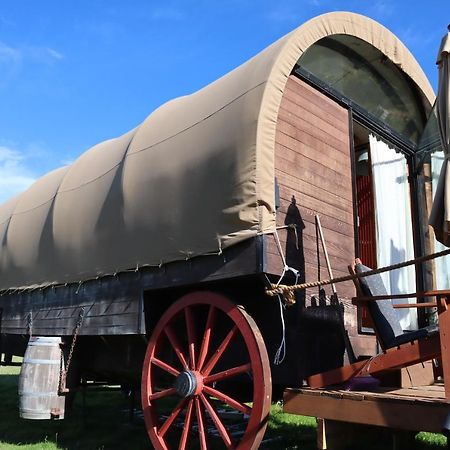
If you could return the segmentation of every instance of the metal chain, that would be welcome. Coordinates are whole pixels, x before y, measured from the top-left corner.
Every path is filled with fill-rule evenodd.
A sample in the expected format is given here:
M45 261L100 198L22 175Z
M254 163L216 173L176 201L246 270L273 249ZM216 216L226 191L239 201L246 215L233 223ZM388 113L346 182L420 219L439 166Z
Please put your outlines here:
M66 393L70 391L66 387L66 380L69 369L72 359L74 350L78 335L84 319L85 307L81 307L79 314L79 316L74 329L73 337L67 360L67 363L65 369L63 363L63 354L61 351L61 363L60 384L60 393Z
M28 315L27 322L27 326L29 337L31 340L32 336L33 320L32 311L30 311Z

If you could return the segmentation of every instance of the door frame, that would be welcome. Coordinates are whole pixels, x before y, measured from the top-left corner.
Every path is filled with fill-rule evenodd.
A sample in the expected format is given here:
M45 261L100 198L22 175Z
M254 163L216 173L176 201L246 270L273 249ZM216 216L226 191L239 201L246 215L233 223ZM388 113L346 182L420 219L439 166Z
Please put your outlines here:
M319 79L305 69L300 66L296 66L292 73L305 82L348 110L352 180L353 199L355 248L355 257L359 257L359 237L357 213L357 199L355 161L355 152L353 134L353 124L356 122L386 141L405 156L409 173L408 179L410 188L411 210L414 256L418 257L424 254L423 244L421 239L420 216L418 197L418 184L417 175L418 165L415 156L417 145L403 136L386 124L382 122L356 103ZM423 267L421 271L416 269L416 290L425 290ZM422 327L426 325L425 311L418 309L418 326ZM369 330L363 330L360 325L360 313L358 310L358 332L372 332Z

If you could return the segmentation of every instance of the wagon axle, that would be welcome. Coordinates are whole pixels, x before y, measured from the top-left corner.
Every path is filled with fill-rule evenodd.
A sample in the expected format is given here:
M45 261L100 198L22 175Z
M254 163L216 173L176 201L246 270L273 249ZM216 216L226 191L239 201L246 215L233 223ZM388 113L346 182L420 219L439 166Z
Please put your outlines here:
M174 384L177 394L181 397L185 398L189 397L193 395L199 395L203 388L203 376L197 371L191 371L187 370L180 373L176 379Z

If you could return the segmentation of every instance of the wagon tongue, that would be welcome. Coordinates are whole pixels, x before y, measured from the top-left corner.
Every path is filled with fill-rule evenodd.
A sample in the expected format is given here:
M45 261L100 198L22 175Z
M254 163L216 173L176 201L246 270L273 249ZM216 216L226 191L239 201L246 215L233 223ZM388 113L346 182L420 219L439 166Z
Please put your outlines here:
M185 398L193 395L197 395L202 390L203 384L203 377L198 372L186 370L181 372L178 376L175 381L174 386L179 396Z

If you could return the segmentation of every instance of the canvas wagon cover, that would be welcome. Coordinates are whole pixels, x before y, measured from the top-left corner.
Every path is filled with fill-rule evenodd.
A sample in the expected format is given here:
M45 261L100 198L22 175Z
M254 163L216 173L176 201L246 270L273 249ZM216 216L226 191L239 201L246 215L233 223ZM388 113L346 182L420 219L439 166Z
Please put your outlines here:
M141 125L123 136L96 145L79 157L72 165L55 170L37 181L27 191L0 206L0 289L77 281L138 267L164 264L173 261L213 253L260 233L273 232L275 228L274 149L276 123L282 95L288 77L302 53L321 38L335 34L349 34L365 40L380 50L409 76L430 103L434 94L422 70L405 46L388 30L372 20L352 13L329 13L311 20L278 41L238 68L194 94L172 100L153 112Z

